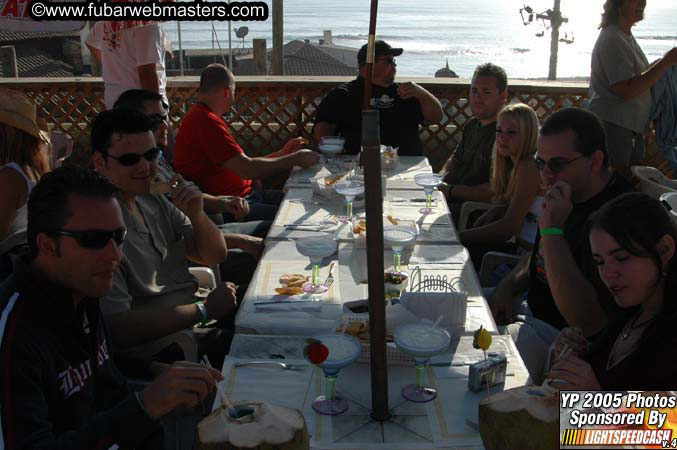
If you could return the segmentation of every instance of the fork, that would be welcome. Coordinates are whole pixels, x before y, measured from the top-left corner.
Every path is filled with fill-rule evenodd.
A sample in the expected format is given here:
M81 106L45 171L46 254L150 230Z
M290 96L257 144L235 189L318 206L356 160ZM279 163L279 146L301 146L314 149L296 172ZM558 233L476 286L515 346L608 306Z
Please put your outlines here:
M278 366L286 370L303 370L309 366L306 364L292 364L276 361L248 361L244 362L239 362L234 364L235 367L240 367L252 365L271 365Z
M329 273L324 283L324 286L329 287L331 286L334 281L333 271L335 264L336 263L332 261L329 268Z

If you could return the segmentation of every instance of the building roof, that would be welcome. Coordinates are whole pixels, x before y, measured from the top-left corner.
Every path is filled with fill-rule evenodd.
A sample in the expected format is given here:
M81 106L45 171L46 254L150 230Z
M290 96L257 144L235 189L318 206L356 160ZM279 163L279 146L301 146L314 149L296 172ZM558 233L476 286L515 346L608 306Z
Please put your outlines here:
M357 67L352 67L341 60L324 51L324 46L298 40L294 40L289 42L283 46L283 54L284 74L295 76L353 76L357 75ZM237 59L235 66L235 75L254 75L254 68L253 55L249 55ZM267 53L268 63L272 61L272 49L268 49ZM356 51L353 59L356 59Z
M315 47L319 49L339 60L351 67L358 69L357 57L358 49L351 47L340 46L332 44L322 44Z
M80 31L64 32L22 32L0 31L0 42L4 43L9 42L16 42L37 39L69 38L75 38L79 40L80 36Z
M348 65L328 52L321 46L298 40L290 42L284 46L284 63L285 75L312 75L335 76L348 76L357 75L357 71L356 67Z
M19 77L70 77L74 76L74 72L73 67L61 61L54 59L48 53L32 47L26 46L18 46L16 50L18 72ZM0 77L4 76L2 66L0 66Z

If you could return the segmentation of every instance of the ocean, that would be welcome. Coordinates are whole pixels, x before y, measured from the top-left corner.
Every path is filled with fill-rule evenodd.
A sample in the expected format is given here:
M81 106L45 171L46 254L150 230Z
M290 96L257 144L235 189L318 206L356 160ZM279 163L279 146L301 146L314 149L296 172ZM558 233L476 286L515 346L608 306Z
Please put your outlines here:
M384 39L392 46L405 48L405 52L397 60L397 73L402 76L431 76L448 61L450 68L462 77L470 77L478 64L491 61L505 68L510 78L542 78L548 75L550 44L550 30L537 20L525 27L519 11L526 3L537 13L553 7L553 0L380 0L377 24L377 38ZM332 30L334 44L358 48L367 41L370 0L284 0L284 41L308 39L316 43L322 36L324 30ZM604 0L562 0L562 14L570 20L560 28L560 37L574 41L569 44L560 42L557 73L558 78L585 77L589 75L591 54L598 32L597 28ZM644 20L633 28L633 33L650 61L657 59L674 46L677 38L677 0L648 0ZM183 49L219 48L213 39L212 22L181 22ZM262 22L232 22L232 30L246 25L250 30L244 41L245 47L251 48L253 38L266 38L268 48L272 47L272 18ZM227 22L213 22L221 47L228 47ZM179 49L176 23L170 22L163 25L173 41L174 50ZM243 44L232 32L233 48L239 48Z

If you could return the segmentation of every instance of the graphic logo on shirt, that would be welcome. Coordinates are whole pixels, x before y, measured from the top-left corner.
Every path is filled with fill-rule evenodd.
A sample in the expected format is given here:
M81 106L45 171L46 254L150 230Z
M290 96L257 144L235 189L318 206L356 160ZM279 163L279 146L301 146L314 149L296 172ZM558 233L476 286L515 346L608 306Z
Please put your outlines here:
M60 385L60 389L64 395L64 399L67 399L74 394L80 391L92 374L91 358L74 367L70 366L64 371L57 375ZM104 337L97 350L96 363L98 367L102 366L110 358L105 337Z
M385 94L378 98L373 98L369 101L372 107L378 109L389 109L394 107L395 99Z

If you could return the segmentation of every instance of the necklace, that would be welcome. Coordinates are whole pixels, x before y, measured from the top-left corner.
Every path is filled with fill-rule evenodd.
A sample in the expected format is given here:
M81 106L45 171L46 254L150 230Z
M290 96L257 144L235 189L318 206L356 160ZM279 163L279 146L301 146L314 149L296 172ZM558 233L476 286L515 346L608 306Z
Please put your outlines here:
M637 314L630 323L630 326L625 328L627 329L622 333L621 338L622 341L626 340L633 331L641 327L646 325L651 322L654 318L655 317L652 317L641 322L636 324L635 322L636 322L639 316L639 314Z

